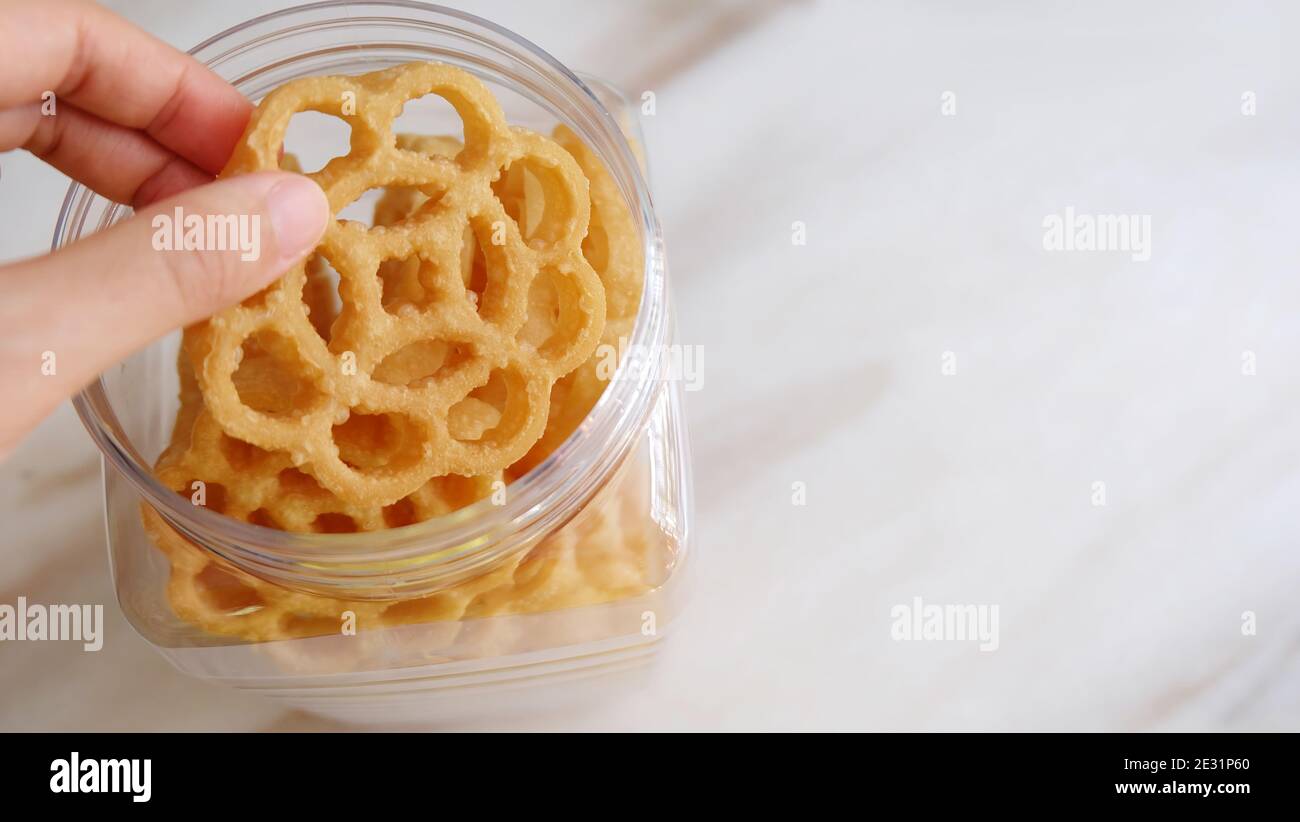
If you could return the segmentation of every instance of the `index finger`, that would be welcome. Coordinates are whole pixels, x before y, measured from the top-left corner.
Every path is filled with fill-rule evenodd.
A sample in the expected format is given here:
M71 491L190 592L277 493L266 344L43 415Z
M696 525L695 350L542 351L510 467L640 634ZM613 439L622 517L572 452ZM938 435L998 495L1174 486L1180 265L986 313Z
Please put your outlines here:
M240 93L197 61L93 3L76 0L47 0L0 5L0 54L5 54L5 82L0 85L0 108L39 102L43 93L50 90L61 99L109 121L145 132L160 144L212 174L220 172L247 123L252 106Z

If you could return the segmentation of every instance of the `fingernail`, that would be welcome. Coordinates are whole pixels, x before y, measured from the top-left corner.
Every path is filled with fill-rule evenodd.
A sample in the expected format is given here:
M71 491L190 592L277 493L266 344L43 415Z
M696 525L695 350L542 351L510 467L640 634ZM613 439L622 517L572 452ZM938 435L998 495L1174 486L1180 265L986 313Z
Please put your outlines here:
M298 261L312 250L322 237L330 217L328 202L321 188L309 178L297 175L287 176L274 185L266 195L269 216L275 236L278 256L281 264L290 264Z

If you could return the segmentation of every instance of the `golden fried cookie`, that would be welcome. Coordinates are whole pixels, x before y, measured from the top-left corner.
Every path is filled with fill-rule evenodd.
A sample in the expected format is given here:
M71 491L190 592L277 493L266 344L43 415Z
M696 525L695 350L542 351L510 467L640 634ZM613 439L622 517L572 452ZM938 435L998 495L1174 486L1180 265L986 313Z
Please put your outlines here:
M645 594L660 583L669 563L663 539L647 516L644 481L626 471L565 526L524 554L518 554L491 570L430 595L391 602L344 600L295 591L258 579L184 539L147 505L143 510L146 531L172 564L166 593L174 612L183 620L209 633L255 641L269 641L339 633L348 613L359 631L423 623L538 612L593 604Z
M632 332L644 276L640 234L614 180L598 157L567 128L558 127L551 140L506 126L494 99L477 80L451 67L420 64L353 78L318 78L287 84L263 100L224 175L278 167L299 170L292 154L279 159L287 119L300 110L339 115L353 127L352 150L314 174L336 214L368 189L382 188L372 228L337 220L309 259L262 293L186 332L178 362L180 406L170 442L155 470L165 485L219 513L256 524L296 532L370 531L413 524L472 504L545 459L586 417L606 386L598 371L598 341L614 348ZM141 506L146 530L172 564L166 595L178 617L212 634L264 641L337 633L346 611L360 630L556 609L640 595L658 584L666 567L663 538L647 515L644 481L626 468L566 525L532 548L475 577L428 596L389 602L349 601L299 592L254 577L181 536L151 506ZM406 101L431 92L448 98L464 120L466 139L391 133L392 122ZM342 114L343 90L355 94L357 114Z
M507 469L507 477L518 478L543 461L573 433L590 412L607 386L601 361L617 357L632 332L644 281L644 254L631 212L611 174L597 155L566 126L558 126L552 138L575 158L589 182L591 217L582 245L583 254L601 279L606 294L607 320L600 349L574 371L559 379L551 390L550 415L543 435L522 459ZM527 231L544 213L545 193L536 178L526 167L515 165L492 186L511 217ZM419 299L419 260L386 261L381 268L386 300L397 302ZM390 187L375 206L375 225L392 225L410 215L428 199L416 187ZM554 330L548 323L556 305L554 291L542 285L531 289L529 319L522 336L543 339ZM463 148L460 142L451 137L398 134L397 146L452 157ZM482 292L482 257L471 234L462 248L462 280L472 293Z
M598 156L567 127L558 126L552 137L575 158L590 183L591 215L588 233L582 244L583 254L600 277L605 290L607 309L607 320L598 351L571 373L559 379L552 390L550 415L544 433L524 457L507 470L507 477L518 478L543 461L574 432L591 411L608 385L603 370L598 367L605 358L616 358L624 349L624 342L631 337L644 283L644 251L632 214L613 177Z
M310 175L324 190L335 214L373 187L415 187L428 199L395 224L371 227L336 219L315 251L339 274L340 309L323 340L305 302L308 263L300 264L265 291L189 330L186 343L207 409L224 433L267 452L279 452L342 501L363 507L386 506L414 492L435 476L489 476L523 457L545 430L552 385L591 356L605 326L605 295L601 280L581 252L590 217L589 183L572 155L548 138L507 125L495 99L477 79L459 69L439 64L411 64L356 77L321 77L293 81L271 92L257 108L223 176L277 168L289 117L311 109L343 118L352 128L351 151ZM431 92L449 100L464 121L465 145L454 157L399 146L390 128L406 102ZM540 217L522 225L498 196L493 184L518 166L527 169L540 187ZM419 293L397 305L384 306L380 268L387 261L413 261ZM482 295L466 289L462 257L468 230L484 256ZM530 293L539 289L555 294L545 340L529 324ZM444 351L435 371L386 367L411 349ZM358 464L349 443L383 441L383 451ZM470 438L456 437L458 426L483 429ZM346 99L356 100L355 114L342 111ZM240 382L240 372L252 368L262 372ZM276 391L255 391L275 383Z
M321 486L314 478L298 469L285 452L265 450L228 435L216 422L200 395L188 355L182 350L178 364L181 400L170 444L155 464L155 474L163 484L209 509L257 525L295 532L353 532L398 527L449 513L488 496L500 475L435 477L396 503L385 506L350 503ZM263 367L267 355L255 351L238 377L242 393L263 398L267 404L290 404L292 391L278 381L278 374ZM396 447L370 432L355 430L343 439L345 456L361 465L384 458L386 447ZM468 427L480 421L469 419Z

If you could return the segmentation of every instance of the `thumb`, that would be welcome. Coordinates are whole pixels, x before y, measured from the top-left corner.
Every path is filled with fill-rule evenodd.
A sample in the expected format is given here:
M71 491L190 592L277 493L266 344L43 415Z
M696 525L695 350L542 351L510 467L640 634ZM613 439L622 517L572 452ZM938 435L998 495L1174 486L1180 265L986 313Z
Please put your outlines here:
M115 363L169 331L203 319L263 288L305 257L322 237L331 215L324 192L309 178L280 171L239 176L196 188L136 213L131 219L52 254L0 268L0 286L7 296L0 304L0 381L4 395L18 400L0 409L0 455L57 405Z

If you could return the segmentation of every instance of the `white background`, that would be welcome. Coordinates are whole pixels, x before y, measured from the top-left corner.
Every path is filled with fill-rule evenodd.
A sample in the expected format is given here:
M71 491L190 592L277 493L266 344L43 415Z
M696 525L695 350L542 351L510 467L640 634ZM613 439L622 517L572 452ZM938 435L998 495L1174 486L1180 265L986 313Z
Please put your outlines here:
M1283 4L657 2L487 2L464 6L530 38L571 66L657 96L657 114L644 120L684 342L704 346L704 390L688 396L697 493L695 596L646 689L578 712L486 723L531 728L1300 729L1300 421L1300 293L1296 220L1300 210L1300 71L1289 56L1298 15ZM116 614L103 540L97 454L66 406L0 468L0 602L108 602L108 640L97 655L63 643L0 643L0 729L323 728L328 723L177 674ZM0 156L0 260L38 253L47 246L67 181L26 155ZM998 604L1001 648L982 654L972 643L891 641L889 610L918 596L935 603ZM1152 260L1139 264L1123 253L1044 251L1042 220L1070 206L1080 212L1151 215ZM277 4L271 2L116 2L107 4L182 49ZM1257 614L1258 635L1242 636L1242 612ZM791 505L793 482L807 483L807 506ZM807 224L807 246L791 244L792 222ZM943 92L956 94L957 116L940 115ZM1243 351L1255 352L1257 375L1242 375ZM1095 481L1106 483L1106 506L1092 505ZM1246 91L1257 95L1257 115L1241 113ZM950 350L958 373L940 373Z

